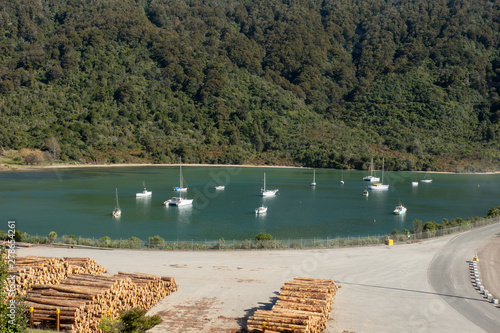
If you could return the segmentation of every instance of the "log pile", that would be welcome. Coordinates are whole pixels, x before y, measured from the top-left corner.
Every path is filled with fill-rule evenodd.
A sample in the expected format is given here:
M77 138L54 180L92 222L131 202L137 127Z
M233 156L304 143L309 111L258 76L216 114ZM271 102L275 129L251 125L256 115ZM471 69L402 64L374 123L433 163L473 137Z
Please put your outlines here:
M84 274L101 275L106 272L105 268L89 258L73 258L67 257L63 258L43 257L30 256L26 257L16 257L14 268L9 270L9 274L15 277L16 295L24 295L32 284L48 284L57 285L70 274Z
M295 277L293 281L286 281L281 288L276 302L271 310L257 310L247 321L247 327L250 332L258 332L275 333L280 332L311 333L324 332L332 310L334 296L339 287L331 280Z
M100 332L98 326L101 317L106 316L116 317L120 311L124 311L137 307L145 309L149 309L155 305L164 297L177 290L178 286L174 278L166 277L159 277L145 274L120 272L113 276L99 276L87 274L70 275L57 285L34 284L26 297L26 305L34 308L35 316L49 318L54 316L56 309L60 309L60 326L61 330L81 333ZM53 327L54 323L50 321L35 320L35 324L41 327Z

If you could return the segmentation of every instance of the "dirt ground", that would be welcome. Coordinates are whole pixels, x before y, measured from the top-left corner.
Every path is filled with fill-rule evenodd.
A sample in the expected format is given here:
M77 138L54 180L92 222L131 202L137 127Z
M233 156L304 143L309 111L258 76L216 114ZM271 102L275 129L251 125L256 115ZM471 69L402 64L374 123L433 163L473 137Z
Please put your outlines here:
M477 254L479 259L478 266L480 279L485 288L492 294L494 298L500 299L500 232L490 239L482 243L480 247L477 248Z
M19 249L17 255L22 256L32 255L62 257L88 257L107 268L110 274L115 274L119 271L138 272L174 277L180 286L179 290L159 302L148 314L159 314L164 321L150 331L154 333L188 333L192 332L223 333L245 332L246 319L258 309L270 309L276 300L277 293L285 281L297 276L332 279L341 287L335 296L334 307L325 333L356 332L446 332L482 332L476 325L454 309L430 286L427 275L430 264L436 254L452 238L448 236L419 243L399 245L332 249L256 251L170 251L73 249L41 246ZM481 277L485 286L498 298L499 277L500 225L495 230L496 237L485 240L478 249Z

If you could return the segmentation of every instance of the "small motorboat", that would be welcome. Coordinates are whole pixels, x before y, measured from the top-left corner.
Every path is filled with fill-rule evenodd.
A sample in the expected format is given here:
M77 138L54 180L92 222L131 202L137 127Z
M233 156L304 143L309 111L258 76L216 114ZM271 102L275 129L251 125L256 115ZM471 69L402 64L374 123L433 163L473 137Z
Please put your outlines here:
M266 213L268 208L266 206L262 206L255 209L255 214L258 214L256 215Z

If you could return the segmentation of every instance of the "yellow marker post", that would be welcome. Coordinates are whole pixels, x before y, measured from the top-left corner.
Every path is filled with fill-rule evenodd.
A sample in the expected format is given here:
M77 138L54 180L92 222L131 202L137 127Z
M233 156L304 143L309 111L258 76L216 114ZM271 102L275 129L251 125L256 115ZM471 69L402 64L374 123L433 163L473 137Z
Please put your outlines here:
M58 307L56 310L56 329L58 333L60 329L60 310Z
M30 320L29 325L30 323L30 328L34 327L33 326L34 307L30 307Z

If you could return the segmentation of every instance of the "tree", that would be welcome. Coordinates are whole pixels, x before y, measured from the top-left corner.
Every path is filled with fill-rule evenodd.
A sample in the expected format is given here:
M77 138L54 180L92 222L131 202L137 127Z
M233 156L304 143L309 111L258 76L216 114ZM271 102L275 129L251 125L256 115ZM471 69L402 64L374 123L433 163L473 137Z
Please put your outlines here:
M48 236L49 243L52 244L54 243L57 238L57 233L55 231L51 231Z
M60 156L61 152L61 149L58 140L54 137L53 136L46 140L46 142L45 145L50 154L51 154L52 160L58 160Z
M423 222L421 220L417 220L417 219L413 221L413 233L415 234L419 233L423 231Z
M500 216L500 206L496 207L492 207L487 213L486 217L493 217Z

